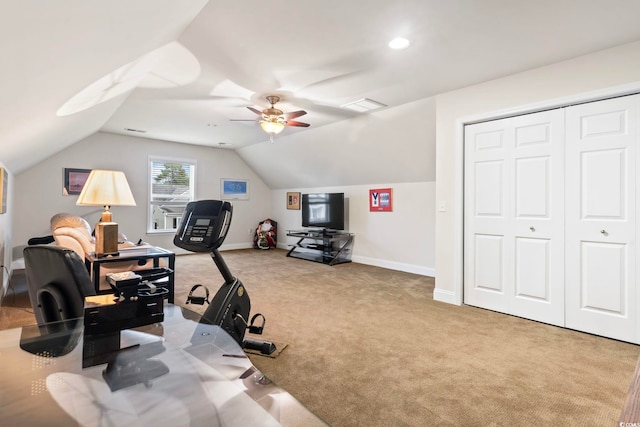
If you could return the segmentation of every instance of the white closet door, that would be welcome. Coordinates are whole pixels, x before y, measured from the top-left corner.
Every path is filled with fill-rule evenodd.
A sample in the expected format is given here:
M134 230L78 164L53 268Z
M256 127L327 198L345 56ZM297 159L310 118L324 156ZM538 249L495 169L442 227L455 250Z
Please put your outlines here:
M515 135L513 211L514 219L514 296L512 304L512 313L519 316L556 325L564 325L564 140L564 112L560 109L512 118Z
M510 119L506 119L465 126L465 195L464 210L465 214L464 227L465 232L464 245L464 303L510 314L510 300L513 286L508 282L512 276L512 216L508 209L511 190L513 133L509 128Z
M465 242L464 301L468 304L558 325L564 322L563 259L563 112L558 110L539 113L467 126L465 130Z
M638 305L635 266L637 262L636 227L637 216L636 201L636 177L638 133L638 96L628 96L567 108L566 173L566 327L627 341L638 342L637 311Z

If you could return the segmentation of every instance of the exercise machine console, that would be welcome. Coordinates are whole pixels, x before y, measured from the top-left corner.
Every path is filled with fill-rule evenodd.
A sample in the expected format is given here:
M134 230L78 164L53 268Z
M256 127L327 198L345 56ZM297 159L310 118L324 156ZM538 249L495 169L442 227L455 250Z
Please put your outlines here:
M231 203L217 200L201 200L188 203L184 212L180 226L174 237L174 244L179 247L192 252L209 252L212 259L223 277L224 282L211 301L200 322L220 326L244 348L257 350L264 354L271 354L276 348L273 343L264 341L245 338L245 333L248 328L250 333L261 334L264 326L264 316L257 314L249 319L251 306L250 299L245 287L240 280L233 276L218 250L226 237L231 221L233 209ZM258 327L253 323L257 321L262 322Z

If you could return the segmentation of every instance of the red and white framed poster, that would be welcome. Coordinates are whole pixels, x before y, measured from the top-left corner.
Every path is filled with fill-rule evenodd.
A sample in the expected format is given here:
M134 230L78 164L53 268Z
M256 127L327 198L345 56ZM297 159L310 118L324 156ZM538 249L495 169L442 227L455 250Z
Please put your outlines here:
M384 211L392 211L392 188L385 188L383 189L371 189L369 192L369 206L371 212Z

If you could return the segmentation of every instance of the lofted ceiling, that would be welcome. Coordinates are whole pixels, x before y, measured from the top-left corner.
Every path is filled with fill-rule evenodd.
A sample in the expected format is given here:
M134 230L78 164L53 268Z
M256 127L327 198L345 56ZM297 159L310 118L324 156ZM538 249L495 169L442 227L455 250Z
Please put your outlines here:
M0 0L0 25L3 65L0 69L0 105L2 145L0 160L15 174L97 131L235 149L269 141L246 107L267 108L266 95L279 95L283 100L276 106L286 112L303 109L309 113L297 119L310 124L311 128L286 128L281 135L291 135L361 115L340 106L366 97L392 108L441 93L640 39L640 1L636 0L349 0L300 1L132 0L65 0L64 7L56 0ZM412 44L405 50L391 50L386 44L397 35L408 38Z

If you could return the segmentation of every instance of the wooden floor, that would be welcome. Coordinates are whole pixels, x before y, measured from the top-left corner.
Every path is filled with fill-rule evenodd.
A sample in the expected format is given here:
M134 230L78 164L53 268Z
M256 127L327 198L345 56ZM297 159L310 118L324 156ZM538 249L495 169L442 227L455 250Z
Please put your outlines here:
M10 279L8 288L6 293L3 297L0 307L0 329L8 329L31 324L35 324L35 319L29 298L26 283L26 279L24 270L14 270Z
M621 415L619 422L619 425L623 425L640 424L640 359L636 368L630 385L628 394Z

